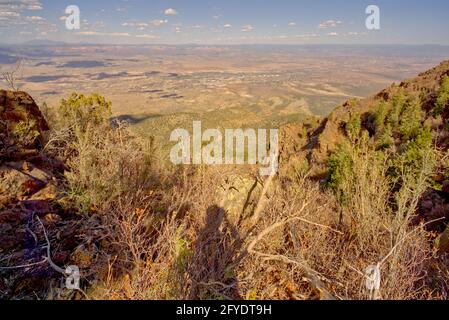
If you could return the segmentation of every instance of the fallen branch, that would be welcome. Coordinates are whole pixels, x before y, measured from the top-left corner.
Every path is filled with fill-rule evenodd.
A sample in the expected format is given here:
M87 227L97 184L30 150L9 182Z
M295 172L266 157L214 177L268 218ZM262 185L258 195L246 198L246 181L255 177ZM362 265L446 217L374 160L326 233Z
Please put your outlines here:
M32 263L25 265L14 266L8 267L0 267L0 270L8 270L21 269L31 267L38 265L43 264L47 262L47 258L43 258L45 259L39 262L33 263Z
M281 255L276 255L266 254L256 251L252 250L251 253L263 258L267 261L278 261L298 266L306 274L304 276L313 287L320 292L321 296L321 300L337 300L328 290L323 283L318 277L319 273L311 268L304 262L302 263Z
M275 255L262 253L254 250L255 246L267 235L276 229L281 227L292 221L301 221L317 226L323 227L331 230L337 233L343 234L341 231L335 230L330 227L309 221L300 217L292 217L294 218L286 219L274 224L265 229L249 244L247 248L247 252L264 258L268 260L280 261L285 263L297 265L302 269L305 274L305 278L311 283L311 285L319 291L323 300L337 300L326 288L322 282L318 277L319 273L311 268L304 262L300 262L296 261L284 256L280 255ZM308 204L308 202L305 202L300 210L301 213Z
M49 264L55 271L60 273L66 276L67 275L64 269L61 268L54 263L51 258L51 246L45 227L42 222L38 216L36 216L37 219L43 229L45 239L47 243L46 250L47 248L47 261Z
M261 214L265 207L266 201L267 201L266 196L273 181L276 175L277 174L275 170L272 170L272 172L269 177L265 181L263 189L252 218L251 220L253 225L257 224Z

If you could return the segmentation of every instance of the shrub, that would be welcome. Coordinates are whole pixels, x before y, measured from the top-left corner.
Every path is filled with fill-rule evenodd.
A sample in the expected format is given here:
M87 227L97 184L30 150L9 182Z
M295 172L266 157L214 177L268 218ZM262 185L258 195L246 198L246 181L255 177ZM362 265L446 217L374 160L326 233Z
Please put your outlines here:
M98 127L88 126L85 132L81 134L78 132L70 146L74 151L68 162L70 170L66 174L68 185L68 192L82 210L86 210L93 205L98 207L110 202L124 194L134 192L140 188L148 187L151 181L152 150L150 145L141 139L135 136L125 126L114 129L106 127Z
M89 96L86 96L82 94L72 93L68 99L61 100L59 110L66 126L74 126L80 130L85 131L89 125L97 126L108 122L111 115L111 108L112 104L103 97L95 93Z
M376 133L381 132L383 129L385 125L385 121L387 117L388 113L388 107L386 103L385 102L381 102L377 108L373 113L372 116L373 116Z
M406 166L412 168L419 169L419 165L423 157L427 155L432 147L432 134L430 126L426 126L413 140L406 144L406 149L403 155L404 157Z
M392 105L390 111L388 115L388 122L393 128L397 126L398 126L400 120L400 116L402 112L402 109L406 100L406 98L405 94L403 90L401 90L393 96L392 101L393 99Z
M21 121L11 127L11 134L13 138L15 141L19 141L23 145L28 145L33 144L33 143L40 135L39 131L35 128L37 128L36 121L33 119L29 119L25 121Z
M327 186L333 189L338 192L343 182L351 175L352 171L353 164L352 155L352 147L348 144L341 144L337 149L329 158L327 163L328 167L328 179Z
M403 145L399 153L392 162L392 174L395 178L405 174L410 175L410 179L414 179L416 180L423 169L423 163L426 163L433 168L436 156L433 146L433 139L431 129L428 125L412 139Z
M418 98L414 96L409 96L406 100L403 106L402 112L400 118L399 132L402 136L405 141L407 141L415 137L419 134L422 127L422 123L424 115L424 113L421 107L421 104Z
M346 125L346 130L347 134L350 139L350 140L354 142L359 137L362 126L361 120L361 116L358 114L351 114L350 118Z
M383 130L383 131L378 139L377 144L377 149L386 149L394 145L393 131L390 125L387 125Z
M442 114L447 107L449 102L449 76L445 75L443 79L441 86L438 92L437 99L435 107L435 112L434 112L436 116Z

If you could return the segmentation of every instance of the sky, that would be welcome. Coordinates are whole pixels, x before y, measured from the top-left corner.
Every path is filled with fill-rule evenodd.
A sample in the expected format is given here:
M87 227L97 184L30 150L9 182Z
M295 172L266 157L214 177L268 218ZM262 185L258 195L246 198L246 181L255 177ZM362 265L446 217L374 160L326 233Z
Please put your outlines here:
M73 43L122 44L251 44L436 44L449 45L449 0L372 0L368 1L360 0L70 0L0 0L0 44L22 43L32 40L49 40ZM380 30L369 30L365 23L368 16L365 9L370 5L376 5L380 10ZM66 20L69 15L65 11L68 5L76 5L80 11L80 29L68 30L66 26Z

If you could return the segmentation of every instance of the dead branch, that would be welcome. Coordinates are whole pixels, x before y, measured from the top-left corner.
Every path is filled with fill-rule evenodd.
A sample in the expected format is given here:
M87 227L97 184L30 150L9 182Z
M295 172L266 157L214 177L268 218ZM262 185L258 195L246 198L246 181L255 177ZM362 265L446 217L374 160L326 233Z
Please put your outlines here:
M321 300L337 300L328 290L323 283L318 277L319 273L308 266L305 262L301 262L293 260L285 256L281 255L276 255L266 254L256 251L252 250L251 253L263 258L267 261L278 261L298 266L305 274L304 276L313 287L320 292L321 296Z
M60 273L66 275L66 271L61 268L54 263L51 258L51 244L48 237L45 227L42 222L38 216L36 216L37 219L43 229L45 239L47 243L46 250L47 248L47 261L49 264L55 271Z
M16 91L18 91L17 82L21 80L23 76L23 60L19 59L16 63L12 70L8 71L2 72L2 75L3 79L11 90Z
M44 258L42 261L34 263L30 263L30 264L16 266L6 267L0 267L0 270L9 270L20 269L27 268L43 264L47 262L48 261L47 258Z
M269 177L265 181L263 189L253 216L251 220L253 225L256 225L259 219L261 214L265 207L267 199L266 197L270 187L277 173L273 169L272 172Z
M309 221L300 217L291 217L293 218L286 219L270 226L265 229L248 245L247 250L248 253L256 255L265 259L266 260L276 261L280 261L288 264L292 264L297 266L301 268L305 274L305 277L313 287L319 291L323 300L337 300L326 288L322 282L318 277L319 273L308 266L306 262L302 262L296 261L284 256L280 255L275 255L262 253L254 250L255 246L266 236L274 230L294 221L300 221L324 228L329 229L339 234L343 234L343 233L328 226L323 225ZM302 212L307 206L310 202L305 202L299 212Z

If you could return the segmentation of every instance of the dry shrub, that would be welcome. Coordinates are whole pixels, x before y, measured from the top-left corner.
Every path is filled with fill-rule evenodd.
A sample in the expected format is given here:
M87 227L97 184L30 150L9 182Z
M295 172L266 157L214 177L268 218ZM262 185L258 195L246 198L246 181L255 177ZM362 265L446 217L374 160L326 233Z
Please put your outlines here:
M139 138L132 135L128 128L124 127L113 129L106 127L99 127L89 126L84 133L79 133L70 147L76 150L76 156L69 159L68 164L70 168L66 175L70 191L69 195L84 210L89 209L88 205L103 206L121 195L140 188L145 188L149 190L157 178L152 167L152 150L150 144L143 141Z
M423 160L421 172L416 176L404 169L400 179L400 185L392 182L387 174L388 161L363 148L352 153L353 172L342 179L341 192L338 198L319 189L318 185L304 180L294 183L279 184L271 198L263 216L257 227L259 234L281 221L285 221L260 240L257 245L256 254L240 268L241 278L248 279L245 285L246 296L254 296L260 299L285 299L330 298L329 293L337 299L408 299L421 298L426 294L420 285L430 258L430 246L423 226L412 226L411 221L415 213L419 198L426 189L426 181L432 171L432 160L427 158ZM368 266L380 264L382 280L380 290L374 296L365 286L365 271Z
M138 192L134 196L122 197L115 203L111 203L109 208L104 212L103 221L108 222L112 233L108 240L111 244L110 248L104 252L103 261L99 266L107 272L96 286L93 286L88 296L93 299L106 299L119 300L130 299L134 300L151 299L178 299L178 280L175 265L179 262L182 248L179 248L181 227L172 217L164 219L155 215L148 209L148 204L155 200Z
M411 222L420 196L425 189L433 162L426 158L422 162L419 174L408 172L405 166L394 182L387 174L388 160L362 148L351 154L353 167L352 174L342 177L340 188L344 197L338 197L322 189L318 183L302 177L296 181L275 181L269 190L258 220L254 223L251 215L237 218L223 208L221 199L217 197L217 189L226 178L237 173L234 168L220 167L183 167L175 168L161 164L152 147L146 142L135 136L125 127L112 128L104 124L77 129L72 128L60 134L68 139L54 138L53 142L65 151L60 153L68 158L67 193L81 212L97 215L108 232L97 258L91 268L96 277L90 280L88 295L90 299L315 299L322 298L353 299L369 299L374 297L365 287L365 270L368 266L380 264L382 277L381 287L375 298L382 299L409 299L429 297L431 289L421 286L428 266L430 247L423 226L413 226ZM431 295L445 296L444 290ZM441 282L445 277L441 276L434 281Z
M170 176L156 182L148 177L158 177L150 170L142 176L146 163L138 148L128 149L125 141L121 147L119 138L107 148L103 143L91 150L80 151L73 177L70 182L89 190L88 201L102 203L100 213L104 225L109 227L111 247L103 252L103 270L99 269L98 275L108 270L108 275L94 286L89 298L128 299L313 299L334 297L338 299L368 299L372 297L365 287L365 268L381 263L382 283L378 298L387 299L409 299L422 297L425 293L419 286L424 275L430 248L422 226L413 227L410 223L424 185L405 179L399 191L393 191L378 160L366 154L355 162L357 176L347 186L351 191L345 205L341 205L333 195L321 189L317 183L302 179L293 183L281 181L274 183L259 221L253 226L250 217L238 221L222 208L215 192L218 185L232 171L218 168L181 168L171 172ZM276 224L280 225L259 239L264 230ZM94 176L87 174L94 169L99 169ZM117 185L111 186L106 181L117 181Z
M223 298L220 292L216 294L203 288L223 279L231 257L227 247L222 247L227 238L227 231L221 232L221 221L218 216L223 211L213 206L215 193L213 187L219 177L212 173L204 173L205 168L193 172L187 169L181 169L175 173L172 180L163 185L157 186L149 193L135 189L119 197L102 210L103 221L111 230L111 247L104 254L103 263L99 263L102 269L108 263L108 275L88 293L90 298L113 299L172 299ZM166 184L171 185L168 190Z

